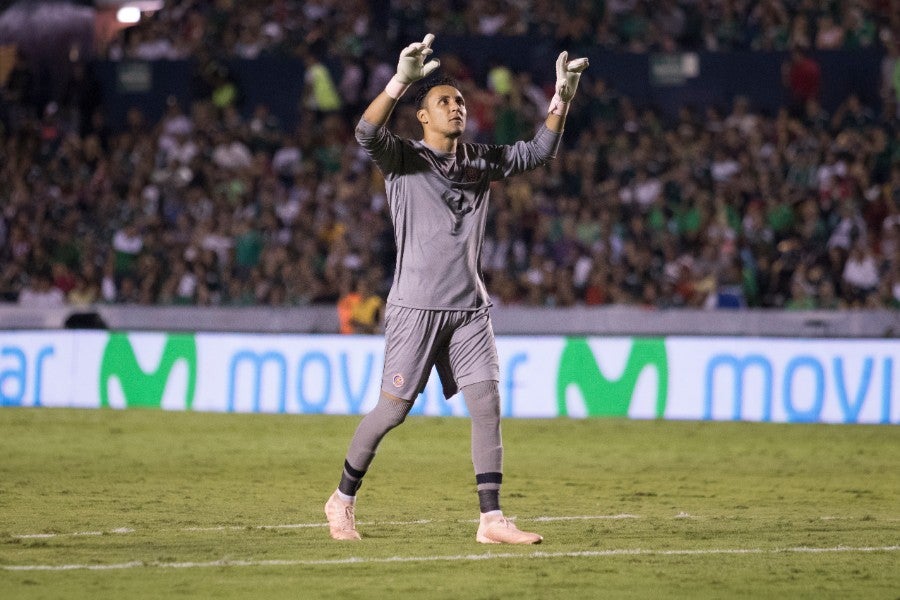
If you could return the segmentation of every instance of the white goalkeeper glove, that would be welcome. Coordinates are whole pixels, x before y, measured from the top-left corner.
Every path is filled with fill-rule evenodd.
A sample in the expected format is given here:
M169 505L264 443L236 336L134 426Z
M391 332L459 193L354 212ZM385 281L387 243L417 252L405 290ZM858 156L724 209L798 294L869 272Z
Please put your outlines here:
M421 43L414 43L409 45L401 51L396 73L385 88L386 94L395 99L399 99L412 83L425 77L439 67L440 61L434 58L427 63L423 62L433 51L430 47L435 37L432 33L427 33Z
M590 65L587 57L568 61L568 53L564 50L558 57L556 63L556 76L555 93L547 112L562 116L566 114L569 104L574 96L582 72Z

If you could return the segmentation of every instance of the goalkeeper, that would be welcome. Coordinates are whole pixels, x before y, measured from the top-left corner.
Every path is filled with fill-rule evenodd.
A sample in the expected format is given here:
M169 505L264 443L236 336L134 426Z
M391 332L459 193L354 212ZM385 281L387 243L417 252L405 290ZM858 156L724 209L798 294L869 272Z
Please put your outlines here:
M463 96L451 80L443 79L420 87L415 100L416 115L424 133L421 140L402 139L384 128L393 110L410 85L438 69L439 60L427 60L435 36L428 34L421 43L412 43L401 52L396 75L366 109L356 129L356 138L384 175L397 249L396 269L385 312L385 358L380 397L375 407L362 419L350 443L339 485L324 507L333 539L360 540L355 525L355 496L385 434L403 422L426 383L432 368L436 366L446 398L462 391L471 419L471 449L480 508L480 521L476 536L477 542L531 544L543 541L540 535L519 530L500 510L503 453L500 423L499 364L489 312L490 301L479 267L491 182L542 166L556 156L568 110L582 71L589 65L586 58L569 61L564 51L556 61L556 89L545 121L531 140L508 145L482 145L459 142L466 128L467 109Z

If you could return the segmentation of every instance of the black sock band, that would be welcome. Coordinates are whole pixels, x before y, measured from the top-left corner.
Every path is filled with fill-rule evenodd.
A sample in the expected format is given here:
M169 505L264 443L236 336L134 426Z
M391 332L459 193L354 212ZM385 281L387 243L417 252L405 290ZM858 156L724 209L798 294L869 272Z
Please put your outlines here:
M361 471L354 468L350 464L347 460L345 460L344 467L345 472L351 477L358 480L363 478L366 473L366 470Z
M476 483L480 485L483 484L502 484L502 473L496 472L490 472L488 473L482 473L476 474Z
M343 473L338 488L341 493L350 496L355 496L362 483L362 479L367 472L354 469L347 460L345 460Z

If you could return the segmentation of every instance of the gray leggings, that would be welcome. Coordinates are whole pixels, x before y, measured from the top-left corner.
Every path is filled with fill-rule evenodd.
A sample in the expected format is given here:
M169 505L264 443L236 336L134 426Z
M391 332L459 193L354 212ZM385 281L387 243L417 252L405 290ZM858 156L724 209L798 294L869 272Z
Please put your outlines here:
M462 391L471 419L471 444L472 460L476 475L502 473L503 451L500 426L500 401L497 381L484 381L462 387ZM403 423L414 403L382 393L377 404L361 421L351 441L346 459L344 476L357 481L365 474L374 458L379 444L388 431ZM479 480L478 489L499 489L500 485L495 478L487 478L491 480L483 483Z

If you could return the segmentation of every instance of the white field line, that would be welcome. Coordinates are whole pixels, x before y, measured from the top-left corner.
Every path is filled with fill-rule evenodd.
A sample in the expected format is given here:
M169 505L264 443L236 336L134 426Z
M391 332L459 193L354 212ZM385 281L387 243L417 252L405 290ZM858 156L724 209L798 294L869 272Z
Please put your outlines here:
M433 556L398 556L382 558L367 558L351 557L338 559L284 560L242 560L224 559L206 562L149 562L135 561L105 565L89 564L45 565L0 565L0 570L11 571L60 571L83 570L101 571L140 568L187 569L218 567L278 567L400 563L439 562L460 562L498 560L613 557L618 556L696 556L721 555L759 555L805 553L850 553L895 552L900 550L900 545L872 547L798 547L774 549L747 548L725 549L683 549L679 550L621 549L563 552L497 553Z
M321 528L328 527L327 523L321 522L313 523L280 524L270 525L229 525L206 527L188 527L176 530L184 532L201 532L257 530ZM46 539L60 537L98 536L114 534L120 535L134 533L135 529L123 527L106 531L88 531L65 533L40 533L16 534L9 537L19 539ZM639 515L625 514L616 515L543 516L529 518L515 517L510 520L543 522L586 520L606 520L639 519ZM421 519L404 521L358 521L356 525L365 526L379 525L396 526L408 526L451 522L466 523L477 523L478 519L466 520L439 520Z
M626 514L608 515L598 515L592 516L588 515L584 516L543 516L532 518L524 518L519 520L526 521L544 522L565 521L590 520L613 520L636 519L641 518L637 515L630 514L624 513Z
M111 534L124 534L135 533L134 529L122 527L106 531L89 531L66 533L59 534L57 533L39 533L14 535L10 537L20 539L41 539L59 537L101 536Z

